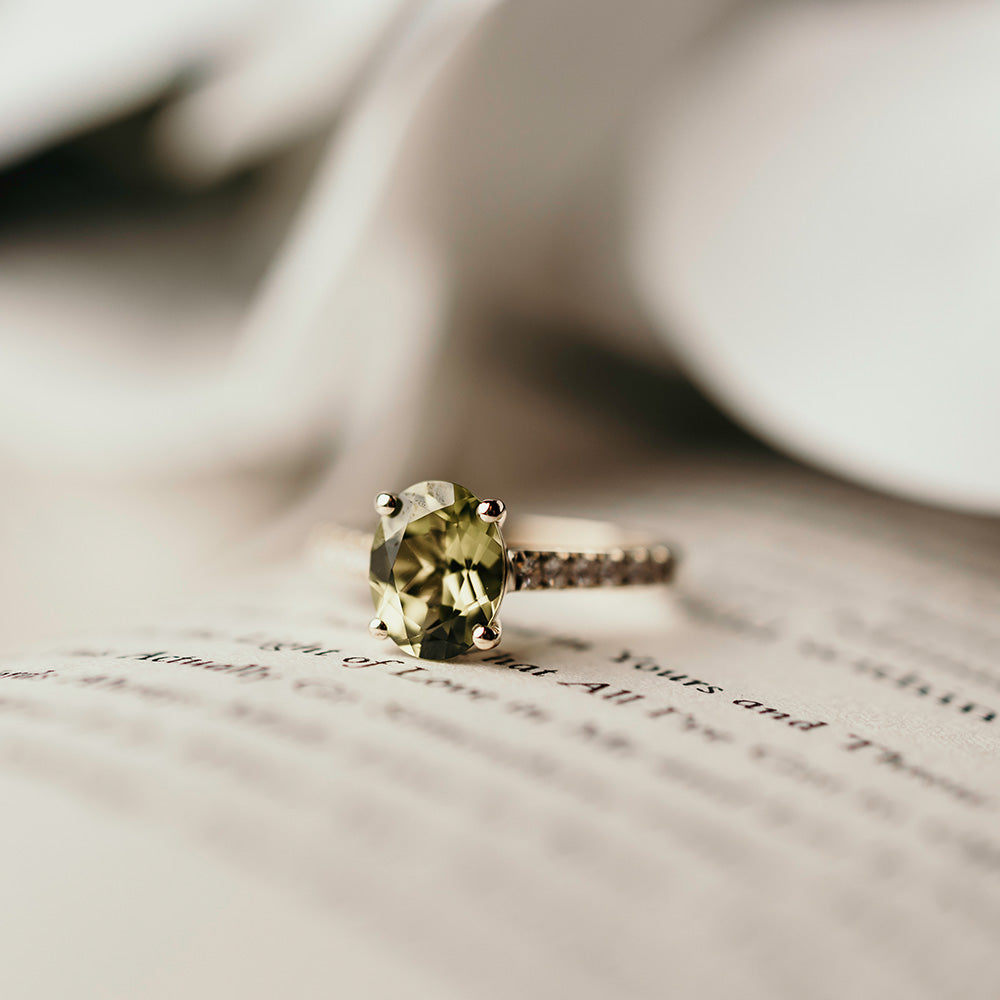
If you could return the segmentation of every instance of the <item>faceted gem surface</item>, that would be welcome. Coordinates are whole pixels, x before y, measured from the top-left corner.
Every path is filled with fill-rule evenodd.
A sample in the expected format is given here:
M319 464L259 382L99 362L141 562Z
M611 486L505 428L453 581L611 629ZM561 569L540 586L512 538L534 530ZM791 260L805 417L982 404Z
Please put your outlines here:
M386 625L390 636L401 648L417 657L442 660L463 654L472 648L475 627L492 623L503 595L506 569L505 549L499 525L485 523L475 513L480 500L464 487L445 481L429 481L416 484L398 494L402 506L394 516L381 518L373 542L370 564L370 584L376 614Z

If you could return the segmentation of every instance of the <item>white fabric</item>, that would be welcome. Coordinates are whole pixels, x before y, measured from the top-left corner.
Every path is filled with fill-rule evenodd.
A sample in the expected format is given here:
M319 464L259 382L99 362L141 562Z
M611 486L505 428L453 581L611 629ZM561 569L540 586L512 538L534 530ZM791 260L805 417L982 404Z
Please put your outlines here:
M742 423L793 454L870 485L919 500L993 513L1000 511L998 287L1000 129L1000 16L993 5L963 1L760 5L742 0L600 3L577 0L363 0L133 5L16 0L0 9L0 159L8 165L140 105L196 67L149 130L160 168L185 185L209 185L318 133L328 145L304 196L283 174L220 239L195 220L72 225L0 234L0 457L8 490L1 504L15 566L30 560L65 519L51 497L118 512L121 564L108 554L106 531L75 523L75 560L110 562L127 581L152 527L150 495L176 515L167 536L213 538L236 523L272 523L307 465L320 486L297 516L300 530L317 511L347 508L417 460L448 462L419 436L444 351L496 309L595 331L616 349L666 366L674 360ZM250 252L270 261L262 282L227 282L222 264ZM484 372L477 366L448 387L474 405ZM53 616L43 579L30 598L42 622ZM13 571L0 587L16 609L24 583ZM206 553L198 545L176 568L180 581ZM490 421L490 444L502 448L503 420ZM570 418L540 409L537 419L570 427ZM18 518L52 509L29 533ZM510 466L495 469L499 482L519 474ZM528 463L532 440L515 442Z

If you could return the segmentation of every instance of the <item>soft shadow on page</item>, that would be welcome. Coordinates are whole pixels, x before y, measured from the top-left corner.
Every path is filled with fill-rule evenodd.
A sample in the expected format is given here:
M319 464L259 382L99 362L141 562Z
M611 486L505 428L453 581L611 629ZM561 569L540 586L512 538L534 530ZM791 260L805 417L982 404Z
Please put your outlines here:
M1 982L6 996L170 996L195 981L216 994L266 998L293 981L295 996L579 996L994 996L992 967L1000 921L1000 842L997 838L1000 536L996 523L932 511L866 494L754 450L724 458L691 457L579 498L579 510L650 522L685 545L687 560L677 591L514 594L506 605L502 649L446 663L416 662L364 632L370 611L365 580L302 564L234 586L217 600L144 627L6 659L0 671L5 810Z

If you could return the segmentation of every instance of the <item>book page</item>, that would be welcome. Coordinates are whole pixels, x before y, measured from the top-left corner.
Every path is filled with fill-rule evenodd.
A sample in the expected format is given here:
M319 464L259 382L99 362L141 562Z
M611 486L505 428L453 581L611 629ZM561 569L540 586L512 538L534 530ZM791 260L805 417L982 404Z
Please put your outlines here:
M686 552L677 587L510 594L503 607L504 643L496 651L442 664L416 660L366 635L371 611L365 578L304 564L232 583L218 597L144 625L7 658L0 666L0 852L4 905L0 910L0 992L7 997L235 996L580 997L996 997L995 948L1000 932L1000 721L1000 531L997 524L884 500L767 458L742 463L678 465L670 479L628 484L628 501L581 497L576 513L647 523Z

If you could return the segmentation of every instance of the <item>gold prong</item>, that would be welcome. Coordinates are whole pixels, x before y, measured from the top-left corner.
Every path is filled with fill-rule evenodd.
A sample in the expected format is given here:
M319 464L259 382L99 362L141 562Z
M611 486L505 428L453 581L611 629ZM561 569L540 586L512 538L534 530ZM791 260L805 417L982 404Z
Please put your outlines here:
M392 493L382 492L375 497L374 504L376 513L382 516L391 517L398 513L401 508L402 504L399 498Z
M491 625L479 625L473 631L473 642L477 649L484 651L494 649L500 643L502 631L500 621L496 618Z
M506 507L503 501L498 499L488 499L480 502L477 507L477 514L481 520L487 523L496 523L502 526L506 518Z

